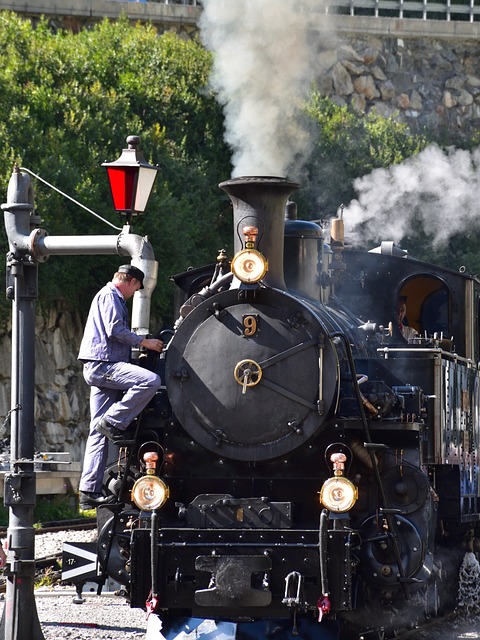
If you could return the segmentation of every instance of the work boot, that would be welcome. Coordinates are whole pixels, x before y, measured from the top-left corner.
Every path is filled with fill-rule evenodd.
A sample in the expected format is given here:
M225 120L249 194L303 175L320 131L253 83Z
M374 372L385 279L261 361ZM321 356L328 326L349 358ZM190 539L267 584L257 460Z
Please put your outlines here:
M110 496L106 497L100 492L95 492L79 491L79 508L82 510L87 510L101 506L114 503L116 500L114 496Z
M103 435L108 439L115 444L124 446L133 445L135 442L135 432L131 429L122 430L115 427L108 422L105 418L101 418L95 427L95 430Z

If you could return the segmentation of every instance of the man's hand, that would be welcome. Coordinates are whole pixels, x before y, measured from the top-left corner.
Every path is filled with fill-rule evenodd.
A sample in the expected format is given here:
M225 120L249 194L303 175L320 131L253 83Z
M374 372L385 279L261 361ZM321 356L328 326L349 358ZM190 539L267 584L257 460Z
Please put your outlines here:
M163 350L164 344L162 340L154 338L144 338L140 344L140 346L150 350L155 351L159 353Z

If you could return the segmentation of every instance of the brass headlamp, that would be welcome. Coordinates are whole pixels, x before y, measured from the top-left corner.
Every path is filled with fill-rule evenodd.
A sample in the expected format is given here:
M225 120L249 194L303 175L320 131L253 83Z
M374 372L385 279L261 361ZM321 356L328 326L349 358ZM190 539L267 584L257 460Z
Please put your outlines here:
M146 475L138 479L133 486L131 493L132 500L138 508L144 511L151 511L161 508L169 497L169 489L165 482L155 474L157 463L159 457L157 452L151 451L147 451L143 456L146 468Z
M242 282L246 284L253 284L258 282L264 277L268 270L268 262L265 257L255 248L258 234L258 228L251 226L247 226L242 229L245 239L245 249L237 253L234 257L231 264L231 269L235 276Z
M325 481L320 492L320 502L330 511L336 513L344 513L350 510L355 504L358 498L358 492L357 488L353 483L343 476L345 462L347 458L344 453L339 452L331 454L330 459L333 466L334 476Z

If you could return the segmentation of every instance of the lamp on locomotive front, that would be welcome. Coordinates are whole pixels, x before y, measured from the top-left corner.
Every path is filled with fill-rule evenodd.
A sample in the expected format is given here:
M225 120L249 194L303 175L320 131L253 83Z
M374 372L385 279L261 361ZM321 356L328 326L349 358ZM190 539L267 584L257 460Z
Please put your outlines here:
M245 248L237 253L232 260L231 269L235 276L244 284L256 284L264 277L268 270L268 262L261 252L255 249L258 233L258 228L253 226L245 226L242 230L245 241Z
M126 215L128 220L132 215L143 213L148 202L159 167L149 164L145 159L143 153L139 150L140 136L128 136L126 140L128 148L123 150L121 155L115 162L105 162L100 165L106 167L111 191L114 209L118 212Z
M169 497L169 489L163 480L156 475L156 470L157 462L159 457L157 452L152 451L147 451L143 456L146 468L146 475L138 479L135 483L132 489L131 494L132 499L136 506L143 511L151 511L161 508L165 503Z
M326 509L334 513L344 513L350 510L356 503L358 496L358 491L354 484L342 475L347 457L344 453L339 452L331 454L330 459L333 466L334 476L325 481L320 492L320 501Z

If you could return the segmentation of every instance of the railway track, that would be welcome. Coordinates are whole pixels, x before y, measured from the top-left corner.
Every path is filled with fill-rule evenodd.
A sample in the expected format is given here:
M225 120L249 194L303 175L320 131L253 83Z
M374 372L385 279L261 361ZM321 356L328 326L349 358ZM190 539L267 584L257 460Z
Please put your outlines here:
M78 519L55 521L45 523L41 523L34 528L35 535L39 535L47 533L58 532L64 530L85 530L94 529L96 526L96 518L78 518ZM0 527L0 538L7 536L7 527Z
M46 522L48 523L41 523L40 526L35 528L35 535L37 535L65 530L88 530L96 528L97 524L96 517L90 518L81 518L69 520Z
M465 638L480 640L480 626L475 618L466 616L464 612L454 611L433 619L429 620L409 629L405 628L389 633L370 632L358 637L358 640L458 640ZM41 556L35 558L36 570L36 582L47 581L53 590L56 585L61 585L61 573L62 551ZM35 529L35 536L64 533L66 542L70 531L87 531L95 529L97 525L96 518L81 518L73 520L45 522ZM5 580L0 576L0 593L5 593ZM0 528L0 537L5 537L7 529Z
M57 521L43 523L38 527L35 528L35 536L38 537L42 535L64 533L65 542L72 531L88 531L96 528L96 518L80 518L75 520ZM53 585L61 582L61 573L62 549L57 552L35 556L36 576L36 583L41 582L46 580ZM0 593L4 593L6 588L5 578L0 575ZM4 527L0 529L0 539L6 537L8 530Z

